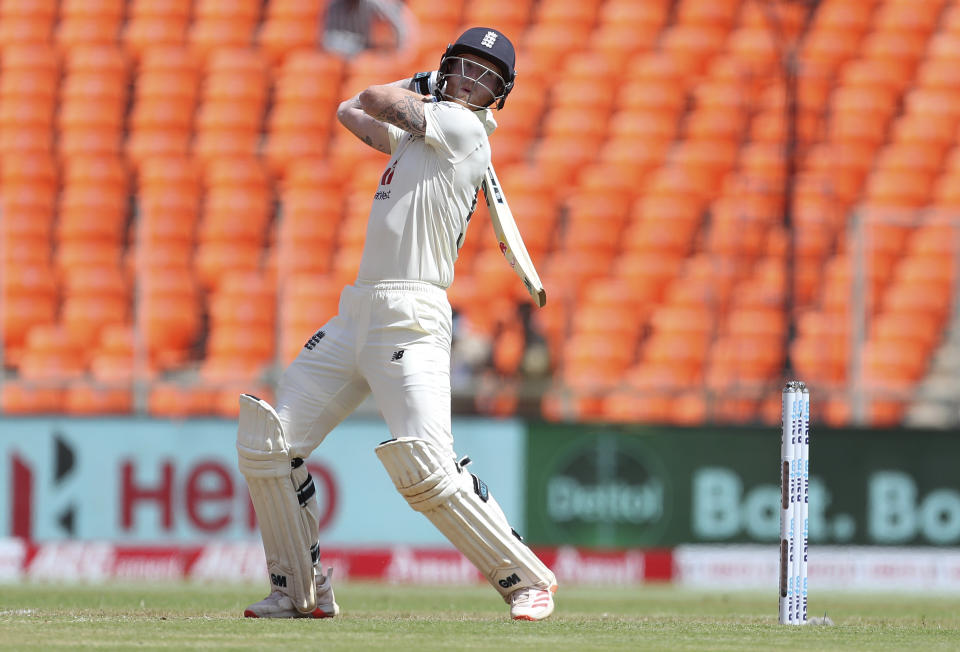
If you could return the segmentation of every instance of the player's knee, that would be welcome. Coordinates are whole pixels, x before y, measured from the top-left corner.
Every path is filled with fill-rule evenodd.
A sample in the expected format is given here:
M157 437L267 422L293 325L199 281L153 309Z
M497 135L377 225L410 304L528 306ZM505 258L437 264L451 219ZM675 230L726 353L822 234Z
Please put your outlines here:
M238 460L241 471L247 475L279 477L290 474L291 464L288 448L284 438L280 420L275 410L265 401L249 394L241 394L239 398L239 411L237 441Z
M397 489L415 510L425 512L444 504L452 494L457 492L462 481L452 457L448 459L443 455L429 442L423 439L405 437L385 442L376 448L376 453L392 478Z

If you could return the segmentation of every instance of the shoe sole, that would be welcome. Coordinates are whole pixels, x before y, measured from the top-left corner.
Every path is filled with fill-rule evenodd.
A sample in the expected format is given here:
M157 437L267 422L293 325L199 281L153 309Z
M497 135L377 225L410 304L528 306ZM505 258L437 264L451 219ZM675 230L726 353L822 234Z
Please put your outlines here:
M315 609L315 610L307 614L300 614L293 616L279 616L276 618L312 618L317 619L332 618L336 616L337 612L332 613L327 613L318 608ZM260 618L262 617L251 610L247 609L243 614L245 618Z

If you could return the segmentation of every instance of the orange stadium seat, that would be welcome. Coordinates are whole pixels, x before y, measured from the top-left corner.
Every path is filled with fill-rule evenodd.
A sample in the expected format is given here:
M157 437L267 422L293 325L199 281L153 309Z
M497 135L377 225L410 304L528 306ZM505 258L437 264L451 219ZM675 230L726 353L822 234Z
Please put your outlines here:
M931 60L955 60L960 59L960 43L957 39L955 34L947 30L936 32L930 37L927 53Z
M906 251L909 256L928 256L937 258L954 256L959 248L957 242L957 227L948 221L938 221L937 212L932 212L928 220L918 226L908 238Z
M607 285L608 281L604 280L589 284L585 290L583 304L573 317L571 328L574 333L590 333L598 335L604 334L619 340L625 340L636 339L643 325L639 307L625 303L619 303L621 298L617 297L617 303L607 304L591 301L591 291L595 285ZM629 290L622 282L618 288L625 293Z
M562 287L567 296L577 300L586 286L593 280L604 277L609 274L612 262L609 251L576 250L567 252L560 250L554 250L543 262L543 271L540 275L546 286ZM507 278L511 281L507 286L509 290L519 294L523 286L516 284L515 279ZM504 261L499 260L501 267Z
M504 328L497 336L494 344L492 360L494 369L503 376L515 376L520 368L523 358L526 343L523 329L518 325Z
M142 331L150 357L151 363L161 370L172 368L182 364L187 358L189 351L194 345L200 331L200 316L196 298L188 296L166 295L158 295L143 299L138 311L138 326Z
M0 94L6 98L16 97L33 99L40 107L45 106L56 97L58 89L59 75L57 70L36 70L28 68L5 68L3 76L0 80Z
M584 24L591 26L596 19L598 7L600 3L588 1L579 3L570 3L563 0L540 0L533 8L535 23L542 25L556 24L560 25L577 24Z
M65 18L98 18L108 20L118 20L123 17L126 2L122 0L62 0L60 4L60 14L61 20Z
M673 279L667 287L664 297L665 305L677 307L706 305L712 308L723 310L729 301L733 283L727 278L721 276L714 278L691 277L685 275Z
M936 26L940 18L943 3L938 0L933 2L908 2L892 0L880 4L876 9L873 17L872 28L877 31L900 31L914 33L925 38Z
M0 201L5 220L12 215L21 215L35 217L46 223L52 222L57 197L42 184L30 184L5 185Z
M227 186L218 186L209 189L203 200L202 207L202 215L197 236L199 243L225 241L263 243L270 217L270 199L265 189L252 187L243 188Z
M241 271L256 271L260 266L263 254L262 243L246 241L233 241L212 240L198 243L196 251L195 267L198 278L204 288L208 289L214 289L222 277L228 272Z
M171 250L163 251L163 246L181 249L186 255L191 252L194 244L197 216L195 201L186 205L177 203L162 201L151 201L149 194L143 197L143 211L134 231L135 244L138 250L158 247L167 256ZM172 193L168 193L164 199L168 199Z
M865 190L867 202L883 206L919 207L927 204L931 194L933 183L933 178L931 172L920 169L901 169L879 168L868 177Z
M927 365L927 353L920 342L901 339L881 339L871 338L865 344L861 353L863 362L863 370L865 382L872 383L897 382L897 381L914 382L920 378Z
M88 359L104 327L127 324L130 318L130 302L128 297L90 294L86 295L66 296L61 307L61 325L70 331L73 340L84 347L84 361Z
M0 18L6 19L15 18L28 18L50 20L54 20L57 13L58 2L55 0L9 0L0 7Z
M951 210L960 205L960 187L958 183L960 175L956 172L949 169L935 179L932 195L932 204L941 210Z
M738 142L742 136L746 121L746 114L736 108L710 108L692 111L687 116L683 127L685 137L692 140L700 140Z
M62 47L68 49L88 45L106 45L116 43L120 36L123 2L111 2L112 7L96 6L106 4L101 2L89 4L88 9L100 9L103 13L69 14L70 9L66 4L62 9L62 16L54 31L54 40ZM74 3L79 8L87 4L78 1ZM113 12L119 9L119 13Z
M888 89L899 93L914 80L912 67L903 62L893 62L868 59L855 59L843 65L840 72L839 80L841 85L845 87L862 87Z
M24 75L48 80L54 84L60 72L60 57L58 51L48 44L27 44L25 45L10 45L4 48L4 55L0 63L0 69L6 74L24 73ZM18 90L18 85L3 86L5 91Z
M148 360L144 359L143 368L139 368L136 350L136 335L134 327L129 324L116 324L104 327L98 339L95 351L91 354L89 364L91 380L102 385L117 386L131 383L135 379L150 380L154 374Z
M722 0L718 1L704 0L681 0L677 4L675 16L676 23L682 24L732 27L740 9L741 0Z
M115 415L129 414L133 408L133 392L127 387L107 387L94 383L78 381L69 384L65 391L63 410L66 414L76 416Z
M256 34L256 42L269 61L275 65L281 63L292 53L299 51L311 51L316 49L319 42L320 20L323 8L317 2L300 0L275 0L266 6L266 16Z
M869 59L896 63L905 61L915 63L923 57L926 50L928 38L926 34L919 33L902 29L874 30L866 36L861 44L863 56Z
M493 25L515 42L530 23L534 4L531 0L491 0L483 3L469 2L465 4L461 23L465 25Z
M38 304L46 302L53 306L57 298L58 287L57 279L49 265L41 264L21 264L4 262L0 271L0 289L7 300L18 296L36 298ZM4 318L16 318L16 313L8 309L4 314ZM4 329L4 334L12 332Z
M947 147L941 144L921 143L900 143L894 142L879 150L875 163L875 168L879 170L917 170L932 176L939 174Z
M834 112L858 116L869 115L874 118L888 119L896 112L898 99L895 91L882 87L856 86L838 86L831 96L830 101L830 107Z
M635 358L635 352L631 342L623 341L614 341L604 335L599 336L584 334L572 336L565 345L561 365L561 376L568 385L576 386L589 378L589 383L595 385L597 389L608 389L617 384L623 373Z
M194 5L193 22L188 28L187 42L200 56L205 57L215 50L221 48L245 48L251 45L260 12L261 4L258 0L196 0Z
M18 369L20 378L29 381L54 383L65 382L78 379L85 373L84 356L72 333L59 325L41 325L30 327L27 335L25 348L20 359Z
M186 129L181 130L164 128L158 129L145 129L132 131L124 145L124 150L133 167L137 168L147 160L156 158L173 159L179 159L186 158L190 149L190 131Z
M672 334L670 348L644 346L651 351L644 350L642 355L648 355L652 350L657 350L656 359L644 360L632 366L625 374L625 385L638 392L666 392L674 394L701 384L703 379L703 359L696 347L703 346L701 337L684 335ZM694 349L686 349L691 345Z
M19 16L13 15L7 17L0 15L0 47L27 45L36 45L48 43L53 32L53 17L44 15L23 15Z
M702 24L676 24L662 31L660 39L660 46L662 51L670 55L677 63L685 74L694 75L703 72L708 59L720 51L727 36L729 30L720 25Z
M158 130L166 132L187 132L192 129L195 110L193 98L186 98L173 96L166 98L143 98L138 100L131 111L129 120L130 128L137 133L154 130Z
M686 93L683 83L678 79L666 79L637 77L628 81L620 88L614 103L615 110L633 114L633 121L638 122L649 116L656 116L663 115L676 122L679 112L686 106L687 100Z
M7 131L18 131L23 129L47 132L52 129L53 121L53 107L52 103L40 101L30 97L8 97L0 107L0 129Z
M891 284L884 294L882 302L884 309L892 311L911 311L917 314L926 314L941 320L945 319L949 305L943 293L943 287L932 285L924 281L898 281Z
M814 14L812 10L820 7L787 1L775 3L776 12L775 17L779 25L779 29L785 38L797 38L804 28L808 18L812 18ZM742 5L739 20L739 25L754 28L765 26L769 27L771 17L765 6L747 2Z
M669 330L659 330L644 340L641 350L641 359L645 365L674 367L682 378L696 378L702 372L703 366L710 343L710 337L707 333L696 331L689 332ZM665 384L664 388L678 388L684 386L683 383ZM630 382L637 387L638 377L634 376Z
M698 334L706 336L713 332L716 314L713 309L708 306L677 306L663 305L655 309L651 317L651 324L656 331L675 333Z
M897 118L892 125L892 142L897 143L949 147L953 141L952 134L957 126L957 120L949 116L941 115L928 115L908 113Z
M262 365L268 364L274 355L274 347L273 324L266 325L258 324L230 324L212 328L208 336L205 359L213 368L221 363L237 359L245 359L248 363ZM259 307L264 310L264 305Z
M189 22L188 15L169 14L142 15L132 14L121 31L121 40L134 58L140 58L148 49L160 47L183 46L186 42L186 35Z
M630 0L608 0L600 4L598 18L601 24L624 24L634 28L649 25L662 26L667 20L670 10L670 0L652 0L642 3L637 3Z
M669 144L674 140L678 127L677 117L670 112L652 111L641 109L626 109L615 113L610 117L608 138L612 142L619 140L639 143L652 141L663 144Z
M790 345L790 355L796 374L808 380L808 384L818 383L825 387L835 387L846 381L849 363L849 352L847 343L838 339L826 339L801 336L794 339Z
M122 148L121 135L118 129L110 127L103 129L92 129L88 127L80 129L64 129L59 136L58 142L60 155L66 158L74 156L117 156Z
M189 18L192 10L193 0L130 0L128 8L128 15L132 17L177 17L185 19Z
M845 63L859 54L863 33L852 32L845 29L832 26L826 26L819 27L815 25L804 39L801 45L801 57L806 61L812 62L826 70L836 70Z
M59 180L59 170L52 156L47 153L35 153L15 156L5 156L0 163L0 187L21 186L27 186L35 188L38 193L47 193L52 195L52 191L56 188Z
M872 334L877 340L889 341L906 340L912 344L919 344L926 357L941 340L943 335L943 325L935 315L896 311L888 311L876 315L869 327Z
M761 389L765 385L776 379L782 368L784 360L784 346L785 340L783 336L757 335L729 335L717 339L711 346L706 373L706 384L713 389L722 390L734 387Z
M531 78L539 76L549 70L559 69L572 50L566 44L586 41L590 33L590 25L585 23L540 23L534 22L517 44L518 53L516 67Z
M654 47L661 28L661 24L653 23L639 23L635 25L613 22L599 25L590 35L590 50L596 53L612 65L618 65L640 53L651 51Z
M148 398L147 410L150 415L155 417L179 419L204 415L209 415L213 413L216 394L212 389L194 384L182 384L171 382L159 382L151 386Z
M659 424L671 422L673 412L672 408L673 402L670 396L659 392L646 394L642 394L629 390L617 390L604 397L601 409L603 418L614 422L641 422Z
M255 74L251 71L214 71L204 80L203 99L207 102L215 102L232 103L237 111L259 110L266 98L266 81L263 75Z
M0 412L7 415L29 415L62 412L64 401L63 389L59 387L52 387L43 384L39 385L14 379L5 381L0 388Z
M167 69L148 67L148 59L145 57L141 70L137 77L135 102L147 104L152 103L176 103L185 105L192 110L196 101L198 88L196 71L188 68L173 68Z
M870 29L874 7L872 2L865 2L835 1L821 3L813 18L815 29L842 31L861 35Z

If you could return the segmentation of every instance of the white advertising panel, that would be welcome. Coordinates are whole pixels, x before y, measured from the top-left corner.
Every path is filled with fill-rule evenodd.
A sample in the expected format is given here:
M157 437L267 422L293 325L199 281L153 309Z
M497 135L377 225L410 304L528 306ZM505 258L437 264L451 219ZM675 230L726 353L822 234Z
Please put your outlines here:
M70 539L152 543L257 539L255 521L244 479L236 468L235 422L219 420L174 421L125 418L114 419L0 418L0 537L19 537L35 541ZM325 544L383 544L426 545L445 544L445 540L422 515L412 511L395 489L372 449L390 435L379 419L348 420L335 429L307 461L316 482L322 514L321 541ZM471 456L470 470L486 482L517 529L524 531L522 484L525 455L523 431L520 421L464 419L453 422L458 454Z

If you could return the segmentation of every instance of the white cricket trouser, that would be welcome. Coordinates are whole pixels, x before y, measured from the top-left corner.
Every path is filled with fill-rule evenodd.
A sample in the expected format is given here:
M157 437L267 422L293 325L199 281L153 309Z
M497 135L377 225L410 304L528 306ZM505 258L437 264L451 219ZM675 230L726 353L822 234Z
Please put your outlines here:
M344 288L340 298L338 313L318 331L283 374L277 392L277 410L292 457L307 457L336 425L356 409L371 391L393 437L414 437L428 440L453 457L450 393L450 355L452 332L451 310L445 290L428 283L413 281L393 281L369 283L358 282Z

